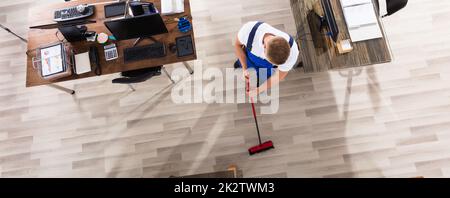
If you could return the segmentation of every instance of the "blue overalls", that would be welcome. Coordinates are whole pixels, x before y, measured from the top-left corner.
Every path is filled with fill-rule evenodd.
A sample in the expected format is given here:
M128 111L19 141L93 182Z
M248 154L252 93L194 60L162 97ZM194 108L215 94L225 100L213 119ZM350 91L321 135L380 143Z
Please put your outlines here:
M268 61L253 54L251 51L253 47L253 44L256 33L258 29L263 23L264 22L257 22L251 31L248 40L246 47L247 63L247 67L249 68L253 68L256 70L258 79L258 85L264 82L271 77L277 67ZM260 75L260 71L264 71L263 70L267 71L267 75L265 78L261 78ZM294 43L294 39L290 35L290 42L289 40L290 47L292 47ZM242 66L239 60L237 61L239 64L241 68Z

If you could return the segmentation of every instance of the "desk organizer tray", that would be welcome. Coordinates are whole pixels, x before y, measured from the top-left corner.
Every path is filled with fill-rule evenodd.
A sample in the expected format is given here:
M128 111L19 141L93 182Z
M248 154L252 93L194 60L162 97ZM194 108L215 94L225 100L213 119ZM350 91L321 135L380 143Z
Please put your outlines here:
M32 59L33 63L33 67L39 75L42 78L46 80L54 80L72 75L73 65L73 59L69 52L70 50L68 46L61 42L60 43L56 43L40 47L36 49L34 53L36 55Z

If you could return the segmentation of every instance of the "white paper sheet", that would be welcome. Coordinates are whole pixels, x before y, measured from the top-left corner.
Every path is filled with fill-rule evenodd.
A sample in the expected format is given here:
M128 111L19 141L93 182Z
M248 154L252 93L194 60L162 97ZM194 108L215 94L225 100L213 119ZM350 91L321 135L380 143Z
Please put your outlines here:
M374 24L377 23L377 18L374 9L373 4L364 4L362 5L361 5L349 7L344 8L344 13L348 28L352 28L362 26L370 24Z
M341 3L342 7L355 6L353 5L365 4L372 3L372 0L341 0Z
M79 74L87 73L91 71L91 66L90 62L89 53L87 52L85 53L75 55L76 73Z
M387 14L387 1L385 0L380 0L379 2L380 12L380 16L383 16Z
M168 15L172 14L183 13L184 11L184 0L161 0L161 14L164 15Z
M382 33L378 24L374 24L372 25L366 26L362 26L358 28L350 29L349 30L350 35L352 40L352 42L356 42L374 39L381 38L383 37Z

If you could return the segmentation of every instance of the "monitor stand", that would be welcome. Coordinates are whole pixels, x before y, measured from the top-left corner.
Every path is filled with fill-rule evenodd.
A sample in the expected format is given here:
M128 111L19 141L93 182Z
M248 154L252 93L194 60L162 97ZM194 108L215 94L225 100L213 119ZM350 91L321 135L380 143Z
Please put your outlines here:
M157 42L158 42L156 39L150 36L151 37L141 37L135 40L134 45L133 43L133 47L137 46L137 44L141 43L139 42L145 39L149 39L156 43Z

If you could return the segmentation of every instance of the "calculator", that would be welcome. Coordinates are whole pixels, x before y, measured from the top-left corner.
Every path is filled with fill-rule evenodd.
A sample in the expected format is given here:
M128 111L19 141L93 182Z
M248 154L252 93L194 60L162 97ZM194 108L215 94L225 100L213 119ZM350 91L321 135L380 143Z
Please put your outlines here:
M114 60L118 58L118 52L117 48L115 44L112 44L104 46L104 50L105 56L106 61L109 61Z

